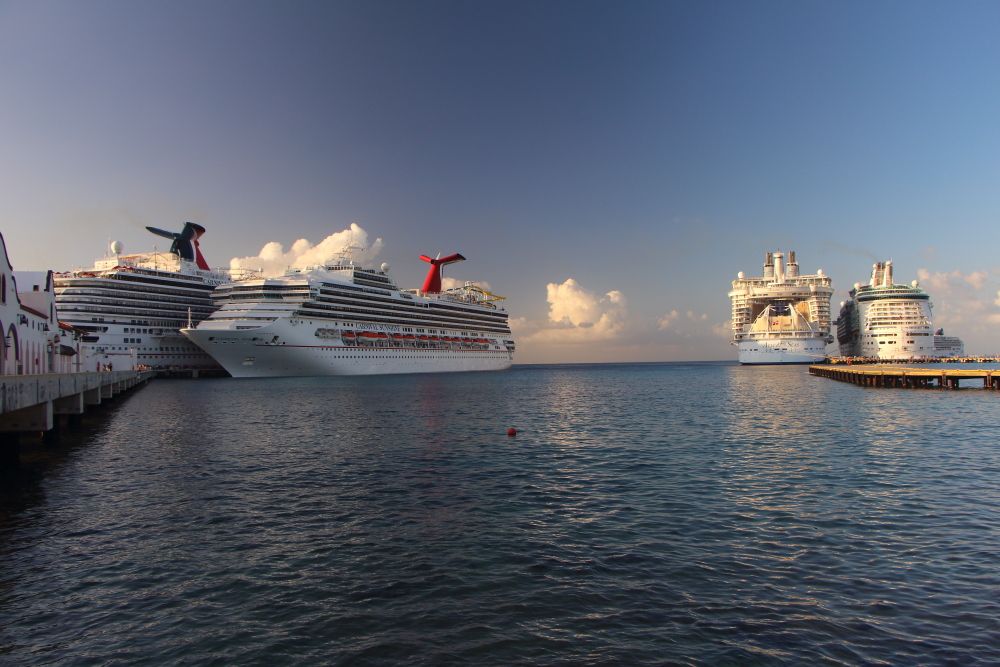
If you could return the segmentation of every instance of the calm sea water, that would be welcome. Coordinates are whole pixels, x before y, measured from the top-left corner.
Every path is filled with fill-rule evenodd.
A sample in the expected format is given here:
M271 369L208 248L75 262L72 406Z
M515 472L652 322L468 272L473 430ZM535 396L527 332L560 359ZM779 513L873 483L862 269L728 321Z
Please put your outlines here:
M0 523L0 663L15 665L310 665L617 665L996 665L1000 658L1000 393L971 389L958 391L869 389L812 377L801 367L746 368L718 363L516 367L504 373L315 379L156 381L124 398L81 436L6 488Z

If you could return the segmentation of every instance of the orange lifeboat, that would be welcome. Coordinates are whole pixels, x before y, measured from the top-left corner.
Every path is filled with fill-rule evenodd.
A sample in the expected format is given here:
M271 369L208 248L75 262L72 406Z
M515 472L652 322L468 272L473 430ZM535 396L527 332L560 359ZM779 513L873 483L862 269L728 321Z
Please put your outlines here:
M378 334L371 332L366 331L359 334L358 336L359 342L362 342L367 345L374 345L374 344L378 337Z

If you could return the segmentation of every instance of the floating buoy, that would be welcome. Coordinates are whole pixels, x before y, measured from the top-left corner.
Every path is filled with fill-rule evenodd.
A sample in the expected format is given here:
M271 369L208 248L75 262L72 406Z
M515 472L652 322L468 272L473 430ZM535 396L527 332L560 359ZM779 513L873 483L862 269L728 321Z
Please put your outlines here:
M509 428L507 432L508 437L512 437L516 436L516 429L514 428Z

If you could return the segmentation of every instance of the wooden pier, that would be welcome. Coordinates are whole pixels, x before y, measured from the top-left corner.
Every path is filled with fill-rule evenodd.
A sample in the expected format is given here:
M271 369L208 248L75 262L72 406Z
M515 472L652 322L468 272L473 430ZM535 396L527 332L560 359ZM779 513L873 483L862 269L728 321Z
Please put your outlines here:
M880 365L868 365L856 366L839 364L837 365L816 365L809 368L810 374L868 387L917 388L933 388L958 389L961 380L981 380L983 389L1000 390L1000 370L988 369L957 369L923 368Z

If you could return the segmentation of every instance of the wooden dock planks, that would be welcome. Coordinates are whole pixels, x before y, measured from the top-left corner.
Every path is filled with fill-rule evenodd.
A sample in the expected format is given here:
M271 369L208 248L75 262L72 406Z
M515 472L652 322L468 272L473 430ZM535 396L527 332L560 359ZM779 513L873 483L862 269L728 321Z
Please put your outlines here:
M870 365L854 366L838 364L836 365L814 365L809 368L810 374L863 386L905 388L928 388L932 387L952 389L958 389L960 380L981 379L985 389L996 390L1000 389L1000 369L950 369L903 367L896 365Z

